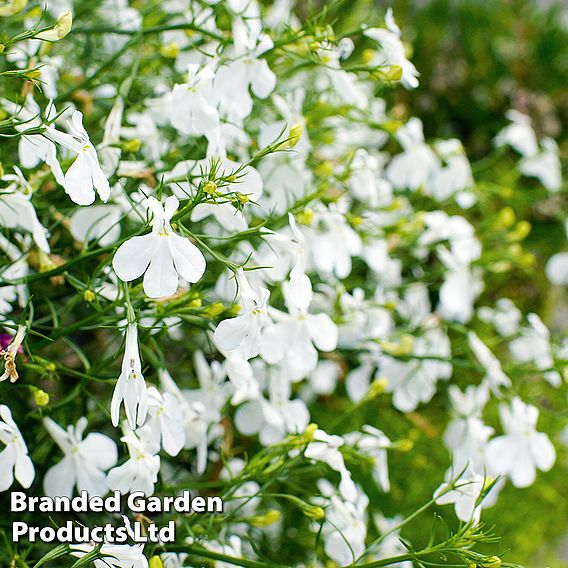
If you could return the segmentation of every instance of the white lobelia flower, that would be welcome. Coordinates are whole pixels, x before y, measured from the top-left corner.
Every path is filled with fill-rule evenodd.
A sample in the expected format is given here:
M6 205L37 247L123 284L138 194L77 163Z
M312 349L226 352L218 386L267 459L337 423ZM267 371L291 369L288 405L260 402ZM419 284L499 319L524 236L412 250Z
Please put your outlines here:
M318 353L316 349L326 352L332 351L337 347L338 335L338 329L327 314L309 314L307 308L299 309L290 297L289 282L284 282L283 291L289 314L270 307L269 314L275 323L266 327L262 335L261 350L261 356L269 364L283 364L288 380L295 382L300 380L316 368L318 360Z
M19 162L24 169L34 169L43 161L50 167L58 184L64 185L64 175L56 156L57 149L54 143L40 134L28 134L19 136L18 147ZM41 111L39 106L31 93L27 95L23 108L5 99L0 99L0 104L18 119L22 121L21 125L16 124L15 129L21 132L41 126L42 122L40 117ZM54 105L49 105L46 112L48 120L54 117L56 113Z
M480 521L480 506L477 502L484 487L485 480L483 476L479 475L474 475L469 478L467 477L461 478L453 483L442 483L435 492L434 497L438 505L454 504L456 515L461 521L466 522L473 521L475 525Z
M174 85L171 101L171 112L170 117L172 125L182 133L193 136L203 135L217 127L219 123L219 115L217 110L211 102L211 88L215 74L211 66L201 67L197 64L188 64L188 82Z
M346 500L351 501L356 500L358 493L350 473L347 469L342 454L339 449L344 444L344 440L339 436L329 435L324 431L319 429L314 432L314 440L307 445L304 456L308 459L325 463L332 469L338 472L341 477L339 488L341 494Z
M160 468L160 457L152 452L152 444L149 439L151 435L149 426L144 426L135 432L123 424L125 435L120 439L128 446L129 458L125 463L110 470L107 477L107 481L110 489L119 491L123 494L135 491L141 491L148 496L152 495L154 491L154 485L157 481Z
M267 317L267 303L270 292L264 288L255 289L247 279L242 269L237 269L235 276L238 287L241 312L237 317L223 320L217 327L214 333L214 340L219 349L225 352L238 352L246 361L259 354L261 346L261 331Z
M153 386L148 389L148 419L146 424L150 429L150 433L149 442L152 446L153 453L158 453L161 446L170 456L176 456L185 445L186 437L183 422L183 415L175 397L170 393L166 392L162 394Z
M52 127L45 128L44 136L78 155L75 160L64 176L64 188L72 200L79 205L89 205L95 201L95 189L105 203L110 197L110 185L101 168L94 145L90 141L88 134L83 126L83 116L81 112L75 111L72 116L69 126L70 133L61 132Z
M87 208L77 208L72 215L69 229L74 239L82 243L87 243L91 241L95 241L102 247L114 244L120 236L121 229L120 224L121 218L123 214L122 208L118 205L112 205L92 205Z
M169 196L163 204L153 197L147 198L148 206L153 213L152 232L146 235L132 237L120 246L113 259L113 267L118 277L128 283L144 274L144 291L150 298L158 298L173 295L177 290L180 276L189 282L194 283L200 279L205 270L205 259L197 247L188 239L174 233L169 222L179 206L179 200L174 196Z
M428 189L428 183L431 177L438 169L438 160L429 146L425 143L422 122L417 118L412 118L397 130L396 136L405 151L396 155L392 158L385 171L386 177L396 189L408 189L414 191L421 187Z
M474 305L477 298L483 289L483 283L480 276L480 270L476 267L471 267L468 262L464 262L441 244L437 249L438 256L447 269L444 280L439 292L439 304L438 308L441 316L448 321L456 321L462 323L468 323L474 315Z
M34 207L31 201L33 192L30 184L24 177L20 169L14 165L15 174L7 174L2 177L3 181L11 182L0 194L0 226L12 229L18 228L31 233L35 243L43 252L50 253L50 248L47 238L48 232L39 221Z
M361 432L352 432L344 435L343 437L346 443L355 447L357 451L371 459L373 462L373 475L376 482L382 490L386 492L390 491L390 484L388 474L387 449L393 446L389 439L382 431L368 425L364 425Z
M350 565L365 552L365 541L367 533L367 517L366 513L369 500L367 496L355 487L356 492L353 499L344 500L334 493L329 498L329 505L326 509L326 521L323 528L324 540L324 548L327 555L341 566ZM330 492L324 479L318 483L323 494Z
M524 176L535 177L539 179L543 186L551 192L558 192L561 188L562 183L561 166L558 147L556 143L553 139L547 137L542 140L542 150L535 155L524 156L519 163L519 169Z
M510 146L523 156L535 156L538 152L538 146L536 136L531 124L530 117L516 110L509 110L506 114L507 119L512 122L502 129L495 138L494 142L497 147Z
M267 98L276 86L276 77L269 67L266 59L261 59L261 55L273 47L273 43L269 36L251 28L240 18L235 18L232 25L233 43L232 54L233 60L218 68L214 83L214 94L219 100L221 112L237 123L251 113L253 103L248 91L250 87L254 95L262 99Z
M468 343L478 361L483 367L486 373L484 380L495 395L500 395L499 389L502 387L509 387L511 384L509 377L503 372L500 361L495 356L477 335L475 332L471 331L468 334Z
M145 544L139 544L132 545L124 544L112 544L104 543L101 547L100 552L105 558L93 560L95 568L148 568L148 561L143 552ZM82 543L80 544L70 544L71 555L80 558L93 551L98 546L94 543Z
M401 68L402 72L401 82L405 88L409 89L416 88L419 84L417 78L419 74L414 65L406 58L404 46L400 38L402 32L394 20L392 8L388 8L385 18L387 29L379 28L369 28L364 31L364 35L376 41L380 44L376 64L384 66L397 66Z
M362 251L362 242L360 236L349 226L343 211L345 204L341 203L336 207L322 208L315 212L312 226L304 228L304 232L311 265L315 267L322 278L329 278L332 274L341 279L346 278L352 271L352 257L360 255Z
M500 298L495 303L495 308L485 307L478 308L478 316L483 322L493 324L498 334L504 337L509 337L518 332L522 316L521 312L509 298Z
M451 404L453 417L445 430L443 439L446 446L452 453L452 471L458 471L466 470L474 473L483 474L485 467L485 452L489 438L494 433L494 429L484 424L481 415L483 409L489 398L489 389L483 384L478 387L470 384L463 393L456 385L451 385L448 390Z
M305 403L300 399L290 400L291 391L289 380L276 374L271 374L269 381L269 401L260 396L257 400L247 402L238 408L235 415L235 424L241 433L247 436L253 435L258 433L260 441L263 445L268 446L280 440L287 434L296 434L304 432L309 422L310 415Z
M546 265L546 274L551 283L557 285L568 285L568 252L561 252L563 253L558 253L550 257Z
M544 371L544 377L553 387L559 387L563 381L558 371L551 368L554 366L550 341L550 333L548 329L537 314L532 313L527 316L530 327L525 327L521 329L520 335L509 344L509 348L515 361L522 363L533 363L539 370Z
M537 432L536 428L539 412L536 407L526 404L519 398L515 396L509 405L501 404L499 408L501 421L505 434L491 440L488 445L486 453L488 470L494 475L507 475L515 487L528 487L535 481L537 468L543 471L549 471L555 463L556 455L554 447L545 433Z
M403 412L409 412L415 409L420 402L428 402L435 394L437 380L447 380L452 374L453 369L451 362L442 360L451 358L450 342L447 335L441 329L431 328L415 339L409 361L400 360L385 355L380 358L380 375L388 380L386 390L393 393L393 406ZM412 359L412 355L417 355L418 359Z
M26 489L30 487L35 477L35 472L33 464L29 456L27 447L21 433L13 419L10 409L5 405L0 405L0 441L5 445L4 449L0 452L0 491L5 491L12 485L14 478Z
M138 343L138 332L136 323L131 323L127 325L125 344L125 351L122 363L121 373L116 384L111 403L111 419L114 426L118 426L119 420L120 407L123 402L129 426L133 429L145 423L148 407L148 396L145 381L142 372Z
M161 385L164 390L175 398L177 404L181 411L185 433L185 449L197 449L197 471L200 475L205 471L207 464L209 438L214 438L220 433L218 426L221 419L221 414L213 408L207 407L203 402L192 400L191 391L181 391L167 371L162 368L159 372Z
M44 478L44 488L45 494L51 497L62 496L71 497L73 493L73 488L76 484L78 492L87 491L90 496L104 496L108 491L105 471L114 466L117 460L117 448L115 442L105 435L98 433L91 433L83 440L83 434L87 426L87 418L81 417L75 426L69 425L66 431L49 418L44 418L44 426L64 454L64 458L57 464L49 469Z
M387 449L392 446L390 439L380 430L369 425L364 425L361 432L354 432L344 435L346 443L355 447L360 453L374 460L373 469L373 475L375 480L384 492L390 492L390 484L388 472Z

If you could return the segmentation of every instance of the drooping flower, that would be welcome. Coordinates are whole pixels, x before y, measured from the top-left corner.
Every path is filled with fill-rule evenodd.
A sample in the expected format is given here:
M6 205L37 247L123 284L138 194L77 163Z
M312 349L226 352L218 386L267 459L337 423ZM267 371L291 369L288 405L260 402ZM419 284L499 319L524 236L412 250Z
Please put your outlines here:
M66 431L49 418L44 418L44 425L65 456L60 462L49 469L44 478L44 486L45 494L51 497L60 496L72 497L73 487L77 487L78 492L87 491L90 496L104 496L108 490L105 472L116 464L117 458L117 449L114 441L101 433L91 433L83 440L83 434L87 426L87 418L81 417L75 426L69 425Z
M0 491L5 491L12 485L14 478L26 489L30 487L35 477L35 470L32 462L28 454L28 450L22 435L18 427L14 421L10 409L5 405L0 405L0 441L5 445L4 449L0 452Z
M78 155L75 160L64 176L64 184L65 190L73 201L79 205L89 205L94 202L96 196L95 190L105 203L110 197L110 185L100 166L95 148L90 140L87 132L83 126L83 116L81 112L75 111L72 116L69 126L70 133L65 133L57 130L53 127L46 128L44 136Z
M200 251L190 240L175 233L170 224L171 218L180 205L176 196L169 196L163 205L153 197L148 197L148 206L153 213L152 232L146 235L133 237L122 244L117 251L113 259L113 267L118 277L128 283L144 274L144 291L150 298L158 298L173 295L177 290L180 276L189 282L194 283L200 279L205 270L205 259Z
M11 182L0 194L0 226L12 229L16 228L30 232L37 246L44 252L49 253L50 249L47 238L48 234L46 229L39 221L34 207L31 201L32 195L32 188L18 167L14 166L15 174L7 174L2 177L2 180Z
M111 419L114 426L118 426L119 420L120 406L124 403L127 418L129 425L133 429L144 424L148 408L148 398L146 386L142 371L138 343L138 332L136 323L131 323L127 325L125 344L125 351L122 363L121 373L116 384L111 403Z

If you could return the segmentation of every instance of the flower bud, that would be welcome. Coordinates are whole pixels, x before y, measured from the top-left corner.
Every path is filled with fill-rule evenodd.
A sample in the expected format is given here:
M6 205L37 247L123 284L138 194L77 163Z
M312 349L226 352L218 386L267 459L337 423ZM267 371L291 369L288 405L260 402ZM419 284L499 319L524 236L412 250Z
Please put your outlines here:
M167 44L160 47L160 54L164 57L168 58L175 59L179 53L179 45L175 42L171 42Z
M313 222L314 214L313 210L310 208L305 208L302 212L298 213L297 218L298 223L304 225L309 225Z
M367 393L367 397L365 398L371 399L375 398L380 395L384 393L388 384L388 379L385 377L379 377L372 382Z
M149 568L164 568L163 562L159 556L154 556L149 559Z
M269 526L279 521L281 517L280 510L273 509L262 515L251 517L250 524L257 527L264 527Z
M501 559L497 556L492 556L488 558L479 566L482 568L500 568L502 564L502 563Z
M216 183L210 180L206 182L203 186L203 190L206 194L211 195L215 194L217 190L217 186Z
M95 293L91 290L86 290L83 295L84 300L88 303L90 303L94 301L96 297Z
M33 395L35 404L40 407L47 406L45 405L49 404L50 398L49 394L44 391L43 390L38 388L38 389L34 390L34 391Z
M296 146L300 140L303 133L304 128L303 124L297 124L292 126L289 131L289 135L285 145L286 148L292 148Z
M53 42L58 41L66 37L71 30L73 18L71 12L67 11L59 15L56 23L54 27L39 33L34 37L37 39Z

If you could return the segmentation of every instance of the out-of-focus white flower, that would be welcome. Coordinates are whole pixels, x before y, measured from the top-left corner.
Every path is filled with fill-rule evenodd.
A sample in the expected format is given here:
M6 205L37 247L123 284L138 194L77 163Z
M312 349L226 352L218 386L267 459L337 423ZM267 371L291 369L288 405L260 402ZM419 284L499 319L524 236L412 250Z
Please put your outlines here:
M418 87L418 78L419 74L415 66L406 57L404 45L401 40L401 31L394 19L392 8L388 8L385 17L385 22L387 29L379 28L369 28L364 31L364 35L376 41L380 44L377 57L374 63L383 66L397 66L401 68L402 73L401 82L405 88L409 89Z
M39 221L34 207L31 201L32 195L32 189L19 168L14 166L15 174L5 174L2 178L3 181L11 182L0 194L0 226L11 229L18 228L31 233L35 243L44 252L49 253L50 249L47 237L48 233L44 226Z
M127 325L125 344L125 351L122 363L121 373L116 384L111 403L111 419L114 426L118 426L119 420L120 406L124 403L125 411L129 425L133 429L144 424L148 408L148 396L145 381L142 372L138 343L138 332L136 323L131 323Z
M468 343L478 361L484 368L486 373L484 379L487 383L490 389L498 396L500 387L507 387L511 385L511 381L503 371L500 362L489 349L480 339L475 332L471 331L468 334Z
M530 327L524 327L521 331L520 336L511 341L509 348L513 357L517 362L524 363L533 363L539 370L544 371L544 376L551 385L557 387L561 386L562 380L558 372L553 369L554 364L550 342L550 333L548 329L537 314L532 313L527 316Z
M28 450L22 435L18 427L14 421L10 409L5 405L0 405L0 441L5 445L4 449L0 452L0 491L5 491L12 485L14 478L26 489L30 487L35 477L35 472L33 464L28 454Z
M369 425L364 425L361 432L352 432L343 436L347 444L355 446L357 450L374 461L373 468L374 479L384 492L390 492L390 484L388 472L387 450L392 445L390 439L380 430Z
M546 274L551 283L558 285L568 285L568 252L562 252L551 256L546 265Z
M196 64L189 64L188 69L188 82L174 86L171 102L171 124L182 133L194 136L202 135L217 127L219 123L219 116L217 110L211 101L211 92L212 82L215 76L213 69L209 66L201 68Z
M257 400L247 402L239 407L235 415L235 426L245 435L253 435L259 433L261 443L267 446L280 440L287 434L295 434L302 433L308 425L310 416L305 403L302 399L290 400L291 391L289 381L284 377L275 374L270 377L269 388L269 401L260 396Z
M502 129L497 135L494 141L497 147L508 145L515 149L519 153L524 156L535 156L538 151L538 146L536 136L531 124L531 119L527 115L515 110L509 110L506 114L507 119L512 122Z
M153 212L152 232L146 235L132 237L120 246L113 259L113 267L118 277L126 283L144 275L144 291L151 299L173 295L177 290L180 276L189 282L194 283L200 279L205 270L205 259L197 247L188 239L174 233L170 223L172 217L179 206L179 200L174 196L169 196L163 204L153 197L149 197L147 201L149 209Z
M57 158L57 148L53 142L40 134L23 134L19 137L18 146L18 155L21 166L26 169L34 169L43 161L50 167L56 180L60 185L64 185L64 175ZM42 125L41 109L31 94L27 94L23 107L5 99L1 99L1 104L6 110L14 115L16 119L21 120L23 124L15 124L15 129L21 132ZM54 107L51 103L47 108L47 119L53 118L56 112Z
M558 192L562 184L561 165L558 146L554 140L547 137L542 140L542 150L535 155L528 155L523 157L519 164L520 171L525 176L538 178L545 188L552 192Z
M549 471L555 463L556 455L554 447L545 433L537 432L536 427L539 412L536 407L526 404L519 398L515 396L509 405L501 404L499 408L501 421L505 434L491 440L488 445L486 453L488 470L494 475L507 475L515 487L528 487L535 481L537 468L543 471Z
M335 494L329 495L329 505L326 510L326 522L323 527L324 541L324 548L327 555L341 566L346 566L351 564L362 555L365 549L365 542L367 531L367 516L366 512L369 500L367 496L355 487L355 493L352 499L345 500ZM318 484L323 494L327 494L332 490L324 480L320 480Z
M83 434L87 426L87 418L81 417L75 427L71 425L65 430L49 418L44 418L44 426L64 454L64 458L57 464L49 469L44 478L44 488L46 495L51 497L62 496L71 497L73 493L73 486L77 487L78 492L87 491L90 496L102 496L109 492L105 472L116 464L117 458L117 448L115 442L105 435L98 433L91 433L83 440Z
M422 122L417 118L412 118L397 130L396 136L403 148L403 152L394 156L386 168L386 177L396 189L408 189L415 191L421 187L428 191L428 182L438 167L438 160L429 146L425 143Z
M509 337L519 331L519 325L522 318L522 314L510 299L506 298L501 298L495 302L495 308L485 307L478 308L478 315L481 320L487 323L492 323L499 334L504 337Z
M324 431L319 429L314 432L314 441L310 442L306 448L304 455L308 459L325 463L340 474L341 478L339 489L342 496L347 500L353 501L356 500L358 493L355 485L352 480L350 472L346 468L342 453L339 449L344 443L344 439L339 436L329 435Z

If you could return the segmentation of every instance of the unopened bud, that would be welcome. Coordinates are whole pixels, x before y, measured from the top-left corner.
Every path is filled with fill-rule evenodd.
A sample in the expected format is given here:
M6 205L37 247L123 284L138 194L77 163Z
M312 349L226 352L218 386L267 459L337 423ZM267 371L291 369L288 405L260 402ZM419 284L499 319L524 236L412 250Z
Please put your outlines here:
M212 195L216 193L217 189L217 185L212 181L207 181L203 186L203 191L209 195Z
M141 149L142 144L141 140L140 140L136 138L130 140L122 142L122 147L124 151L129 152L136 152Z
M280 510L272 509L263 515L259 515L251 518L250 522L253 526L260 527L264 527L269 526L279 521L281 517Z
M154 556L152 557L151 557L148 564L150 568L164 568L163 562L159 556Z
M384 393L388 384L388 379L385 377L379 377L372 382L367 393L367 398L372 399L377 397Z
M94 301L96 297L96 294L91 290L86 290L83 295L84 300L88 303L90 303Z
M296 124L290 128L288 138L285 147L292 148L296 146L300 140L303 133L304 128L303 124Z
M179 46L176 42L171 42L167 44L162 46L161 46L159 50L161 55L164 57L174 59L176 58L180 51Z
M71 11L67 11L59 15L56 23L54 27L39 33L34 37L37 39L53 42L58 41L66 37L71 30L73 19Z
M45 405L49 404L50 398L49 394L44 391L43 390L38 388L34 391L33 395L35 404L40 407L47 406Z
M500 568L502 564L502 563L501 559L497 556L492 556L488 558L480 565L483 568Z
M211 305L206 308L203 312L203 314L212 318L213 318L219 315L225 310L225 306L221 303L218 302Z
M313 222L314 214L313 210L311 208L307 208L298 214L296 218L299 224L305 225L309 225Z
M309 443L313 441L315 432L319 429L318 425L314 423L310 423L306 428L302 436L302 437L306 443Z

